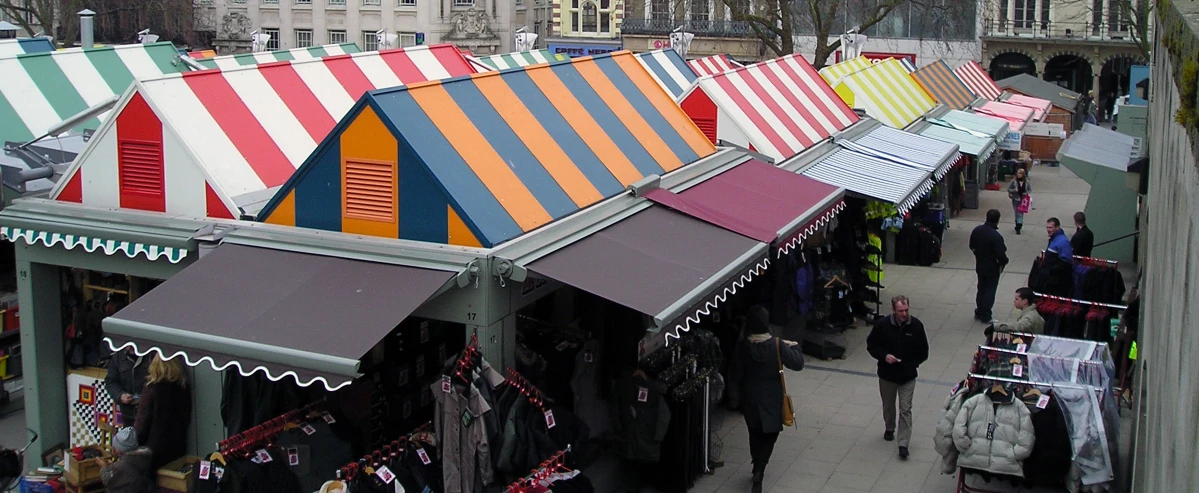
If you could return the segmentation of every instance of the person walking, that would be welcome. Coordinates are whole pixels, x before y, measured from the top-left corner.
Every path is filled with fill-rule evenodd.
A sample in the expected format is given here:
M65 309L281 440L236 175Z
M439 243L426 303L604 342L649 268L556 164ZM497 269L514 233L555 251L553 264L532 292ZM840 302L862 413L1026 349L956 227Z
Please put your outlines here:
M105 380L105 387L110 396L118 405L120 418L116 423L125 426L133 426L138 412L139 401L148 373L149 359L135 354L132 349L126 348L112 353Z
M1022 202L1026 196L1031 197L1032 187L1024 169L1019 169L1015 172L1015 176L1008 186L1007 191L1013 207L1015 224L1015 231L1017 235L1021 234L1024 215L1027 211L1027 209L1022 210Z
M1067 238L1060 226L1060 220L1055 217L1051 217L1046 222L1046 229L1049 239L1047 250L1057 254L1061 260L1069 264L1073 264L1073 249L1071 243Z
M929 348L923 324L920 320L910 315L910 303L907 297L900 295L891 300L893 315L878 320L867 339L867 352L878 361L879 388L882 401L885 427L884 440L888 441L897 440L899 458L904 460L908 459L912 425L912 402L919 365L927 360ZM896 407L898 399L898 423L896 423Z
M984 323L991 321L993 308L998 284L1001 273L1009 261L1006 252L1005 242L998 230L998 224L1002 214L996 209L990 209L986 215L986 222L978 226L972 231L969 242L969 248L974 253L976 260L976 272L978 280L976 298L976 307L974 313L974 319Z
M156 354L149 365L149 373L139 409L135 427L138 443L149 448L153 455L153 470L156 470L187 453L187 430L190 420L192 398L186 387L186 379L183 366L178 359L163 360Z
M760 493L765 470L784 422L784 368L796 371L802 370L804 362L801 350L797 343L772 337L769 331L769 313L763 306L755 305L749 309L746 324L746 336L737 343L730 371L730 383L740 394L741 407L748 430L752 463L752 493Z
M993 330L1001 332L1014 332L1032 334L1043 334L1045 322L1037 310L1034 290L1028 287L1021 287L1015 291L1013 305L1016 311L1016 319L1008 323L997 324Z
M1073 214L1076 230L1070 241L1073 253L1075 255L1086 257L1092 256L1094 241L1094 237L1093 233L1087 226L1085 213L1080 211Z

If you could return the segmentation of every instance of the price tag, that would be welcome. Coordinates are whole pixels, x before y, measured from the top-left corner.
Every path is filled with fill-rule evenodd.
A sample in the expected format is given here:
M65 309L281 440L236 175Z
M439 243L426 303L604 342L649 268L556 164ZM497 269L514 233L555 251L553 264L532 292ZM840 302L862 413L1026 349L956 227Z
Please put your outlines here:
M648 389L645 387L638 387L638 394L637 398L638 402L648 402Z
M1049 403L1050 397L1047 395L1041 395L1036 403L1036 407L1041 409L1045 409Z
M422 448L418 448L416 452L419 458L424 465L428 465L432 462L426 451Z
M556 426L556 422L554 418L552 410L548 410L544 413L547 429L551 429Z
M211 471L211 462L207 461L200 461L199 465L198 474L198 479L205 480L209 479Z
M259 459L260 463L264 464L273 461L273 459L267 450L263 449L258 449L256 452L256 458Z
M218 466L212 468L212 474L219 482L223 477L225 470L223 467Z
M1012 366L1012 375L1018 377L1022 377L1023 375L1023 366L1018 364L1016 364Z
M299 458L298 449L294 447L287 449L288 461L289 466L294 466L299 465L300 461Z
M951 389L950 395L955 394L960 388L962 384L963 383L959 382Z
M407 384L409 380L409 372L408 368L404 368L399 371L398 380L398 385L403 386Z
M442 383L441 388L444 393L452 393L452 388L451 381L449 376L442 376Z
M1016 352L1022 354L1026 353L1027 351L1027 345L1025 344L1018 344L1016 347Z
M375 475L379 477L385 484L388 484L395 480L395 476L385 464L375 471Z
M584 361L587 363L592 363L594 359L593 356L592 352L589 350L584 352Z
M569 343L567 341L563 341L554 348L558 351L562 351L569 347Z
M464 410L461 416L462 428L469 428L470 424L474 421L474 417L469 410Z
M324 412L323 411L322 416L324 420L327 424L333 424L336 422L332 415L328 412Z
M307 435L312 436L315 432L315 428L313 427L308 423L303 423L300 427L303 432Z

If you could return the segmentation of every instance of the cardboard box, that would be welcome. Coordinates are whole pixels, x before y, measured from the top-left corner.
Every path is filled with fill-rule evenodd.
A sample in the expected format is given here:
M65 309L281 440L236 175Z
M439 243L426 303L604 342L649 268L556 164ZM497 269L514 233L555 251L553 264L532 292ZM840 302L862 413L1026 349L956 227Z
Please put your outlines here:
M194 456L184 456L164 466L157 471L157 479L156 484L160 488L183 493L192 493L194 489L194 482L198 466L199 458Z
M68 453L65 465L65 472L64 476L67 483L77 486L82 485L89 484L100 480L100 471L104 464L103 457L90 459L78 460L72 455Z

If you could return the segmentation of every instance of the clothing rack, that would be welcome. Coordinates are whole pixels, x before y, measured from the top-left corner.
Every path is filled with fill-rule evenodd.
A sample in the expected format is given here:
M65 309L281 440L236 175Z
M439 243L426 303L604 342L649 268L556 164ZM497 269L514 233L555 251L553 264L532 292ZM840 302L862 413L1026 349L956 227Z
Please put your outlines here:
M324 405L324 398L288 412L217 443L217 449L222 456L239 455L248 456L253 448L271 440L281 432L285 430L287 425L298 421L310 412L316 411Z
M565 463L566 453L570 452L571 448L569 444L565 450L559 451L541 463L528 475L514 482L505 489L506 493L525 493L539 486L541 482L548 478L553 474L559 472L568 472L569 470Z
M1126 310L1128 306L1087 301L1039 293L1033 293L1039 299L1045 299L1090 306L1095 306L1104 308L1108 308L1116 310Z
M1119 263L1118 261L1086 256L1073 255L1073 260L1081 261L1084 265L1095 266L1111 267L1113 268L1118 267ZM1042 250L1042 255L1048 251L1046 250Z
M428 421L400 439L394 440L390 443L364 456L358 460L340 468L336 473L336 479L341 480L353 480L359 472L371 473L366 469L370 466L381 463L385 457L394 459L396 455L404 451L407 444L416 440L419 436L432 433L432 423Z
M481 353L478 348L478 343L477 334L472 334L467 344L453 367L453 375L461 379L467 384L471 383L470 373L478 358L481 358Z
M543 393L514 369L508 368L507 382L519 391L523 395L529 399L529 402L535 406L544 413L546 409L545 405L546 399Z

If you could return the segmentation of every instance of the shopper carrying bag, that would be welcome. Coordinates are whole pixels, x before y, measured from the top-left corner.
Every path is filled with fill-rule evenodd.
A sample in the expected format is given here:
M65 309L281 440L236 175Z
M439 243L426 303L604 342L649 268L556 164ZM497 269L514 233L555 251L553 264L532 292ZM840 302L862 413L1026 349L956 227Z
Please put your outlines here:
M784 367L781 354L781 343L779 339L775 338L776 354L778 361L778 370L783 392L782 425L785 427L792 427L796 426L794 416L794 412L792 400L787 391L786 382L784 371Z

